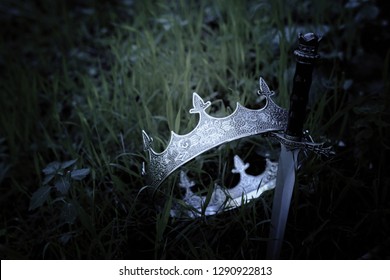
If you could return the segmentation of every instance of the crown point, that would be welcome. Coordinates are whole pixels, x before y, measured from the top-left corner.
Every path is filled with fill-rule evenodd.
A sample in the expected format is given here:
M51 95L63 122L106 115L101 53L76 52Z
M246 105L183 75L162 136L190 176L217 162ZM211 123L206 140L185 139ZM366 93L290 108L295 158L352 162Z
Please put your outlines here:
M235 155L234 158L234 164L235 168L233 170L232 168L232 173L241 173L245 171L249 166L249 163L246 163L246 165L238 155Z
M144 151L152 150L151 149L151 143L153 142L153 138L148 136L148 135L143 129L142 131L143 141L144 147Z
M186 189L190 189L191 187L195 186L195 183L189 179L189 178L185 172L184 171L180 171L180 177L179 186Z
M259 95L262 95L269 96L273 94L273 92L271 92L267 84L263 78L261 76L259 79L259 84L260 90L258 92Z
M195 92L193 94L193 108L191 108L189 112L193 114L194 113L200 113L204 111L205 109L211 105L211 103L210 101L204 102L202 98Z

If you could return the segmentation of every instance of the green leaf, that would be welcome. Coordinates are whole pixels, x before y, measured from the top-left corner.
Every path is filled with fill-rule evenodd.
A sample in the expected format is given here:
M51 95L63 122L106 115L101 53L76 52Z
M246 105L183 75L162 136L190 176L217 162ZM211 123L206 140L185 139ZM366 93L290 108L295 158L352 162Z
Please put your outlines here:
M66 177L60 177L60 178L56 180L55 184L55 188L60 192L63 194L66 194L71 186L68 178Z
M61 163L61 169L65 169L69 167L75 163L76 163L77 159L72 160L66 161Z
M179 131L180 129L181 115L181 111L179 110L176 117L175 122L175 126L174 124L175 131Z
M50 193L51 187L49 186L43 186L33 193L33 194L30 201L29 210L32 210L37 208L43 205L43 204L48 198Z
M61 165L61 163L56 161L49 163L42 171L45 175L49 175L56 174L56 172L60 169Z
M75 180L81 180L85 178L90 172L90 170L89 168L86 168L82 169L78 169L71 171L71 178Z
M43 185L47 185L55 176L54 174L50 174L45 176L43 181Z
M167 200L162 211L162 212L157 215L156 228L156 237L158 242L161 242L163 238L163 235L165 231L169 221L170 213L172 206L172 195L170 195Z

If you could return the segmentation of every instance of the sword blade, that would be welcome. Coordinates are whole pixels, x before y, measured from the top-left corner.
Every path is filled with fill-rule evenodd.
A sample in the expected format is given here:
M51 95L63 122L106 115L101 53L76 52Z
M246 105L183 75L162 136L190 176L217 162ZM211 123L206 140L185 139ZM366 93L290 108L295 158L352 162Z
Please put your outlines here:
M303 126L306 116L306 110L312 78L312 73L315 62L319 59L319 55L317 54L319 42L319 38L315 33L299 34L299 46L294 52L297 61L293 84L292 92L290 96L290 105L288 122L284 137L295 142L300 142L302 138ZM298 164L298 159L299 149L290 150L286 148L285 143L281 142L281 151L279 159L275 190L272 211L270 233L270 238L267 250L267 257L271 259L279 259L281 247L283 241L286 224L293 190L295 181L295 175Z
M276 184L272 209L271 223L270 232L267 250L267 259L279 259L284 236L285 229L289 211L291 199L295 182L295 175L298 165L298 159L299 149L289 150L282 144L279 160L276 180Z

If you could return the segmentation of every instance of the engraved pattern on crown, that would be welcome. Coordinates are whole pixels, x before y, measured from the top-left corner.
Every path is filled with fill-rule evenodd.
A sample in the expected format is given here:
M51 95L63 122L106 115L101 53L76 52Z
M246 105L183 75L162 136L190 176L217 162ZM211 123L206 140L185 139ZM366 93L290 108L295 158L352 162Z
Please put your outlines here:
M258 93L259 95L262 94L266 96L270 96L274 94L274 92L271 92L268 86L264 80L260 77L259 81L259 85L260 89Z
M193 108L189 110L191 114L200 113L199 121L194 130L184 135L179 135L172 131L170 140L166 149L160 153L156 153L151 147L152 139L143 131L144 148L149 154L149 162L146 166L147 184L150 186L158 187L170 174L178 168L197 156L215 147L228 142L242 138L267 132L274 132L284 130L287 125L288 111L275 104L271 97L273 93L261 77L259 83L260 89L257 94L265 96L266 100L266 104L263 108L255 110L249 109L244 107L238 103L234 112L230 115L226 117L218 118L208 115L204 110L211 105L210 101L205 102L197 93L193 93Z

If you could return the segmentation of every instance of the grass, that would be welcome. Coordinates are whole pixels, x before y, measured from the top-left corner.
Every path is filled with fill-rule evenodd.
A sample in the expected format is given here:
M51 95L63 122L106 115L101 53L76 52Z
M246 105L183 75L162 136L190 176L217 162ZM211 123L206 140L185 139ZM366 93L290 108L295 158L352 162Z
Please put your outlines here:
M142 128L154 139L154 150L164 150L171 130L183 134L195 127L197 120L189 112L193 90L212 103L211 114L219 116L233 112L237 101L249 107L256 107L257 80L260 74L276 92L277 103L287 108L295 62L292 55L297 33L314 30L326 34L320 46L323 59L314 76L310 103L311 109L306 125L316 140L324 140L334 145L337 155L330 160L310 156L299 172L288 223L283 257L294 259L355 259L386 242L389 234L389 177L387 173L389 144L388 86L389 49L368 51L362 30L381 21L381 14L375 14L376 4L369 1L351 7L326 1L245 1L174 1L142 2L118 1L114 4L102 1L74 2L42 0L20 4L7 1L0 5L2 20L0 55L1 82L0 157L1 224L0 233L0 252L3 259L115 259L128 258L249 259L264 258L272 203L272 192L239 209L215 216L188 221L179 221L169 217L170 204L177 191L173 177L158 191L143 189L141 166L146 157L142 150ZM259 137L224 145L188 164L188 168L202 180L203 188L209 189L217 179L214 174L230 171L232 152L241 152L249 158L269 152L276 160L279 147ZM363 55L379 56L384 64L367 65ZM360 78L358 69L370 67L378 72ZM49 166L57 166L50 181L43 170ZM85 176L71 177L72 173L85 172ZM42 192L34 201L33 197L40 188Z

